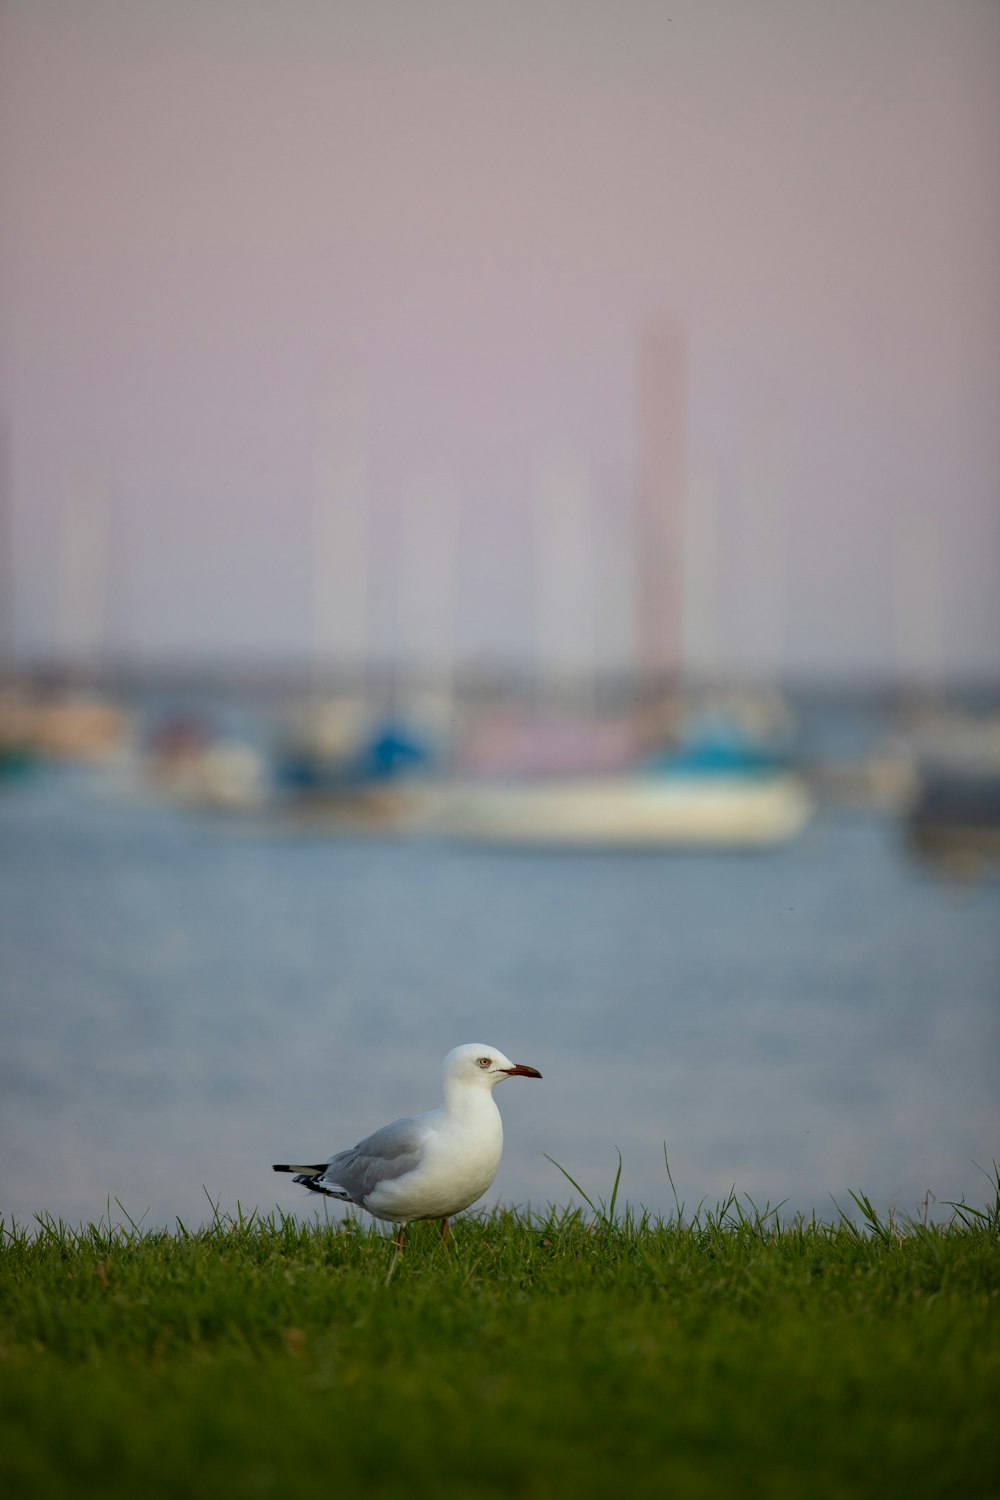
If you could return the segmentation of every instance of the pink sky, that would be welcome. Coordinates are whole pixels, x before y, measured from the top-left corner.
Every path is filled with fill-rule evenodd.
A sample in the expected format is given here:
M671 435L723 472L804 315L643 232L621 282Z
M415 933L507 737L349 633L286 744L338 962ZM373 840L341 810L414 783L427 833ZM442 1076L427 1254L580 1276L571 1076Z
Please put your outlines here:
M332 0L0 0L0 415L9 435L20 652L45 653L93 645L97 609L78 560L90 547L106 598L105 649L151 658L303 656L317 639L315 516L332 494L329 465L362 448L372 525L365 597L358 603L359 554L331 564L322 638L351 644L350 607L378 617L373 644L525 659L538 649L539 621L553 621L556 654L628 662L638 333L661 313L682 322L690 345L688 643L691 664L792 673L997 672L1000 642L1000 8L990 0L671 0L332 4ZM539 567L536 474L557 461L581 478L566 501L573 579ZM414 602L422 592L448 596L436 624Z

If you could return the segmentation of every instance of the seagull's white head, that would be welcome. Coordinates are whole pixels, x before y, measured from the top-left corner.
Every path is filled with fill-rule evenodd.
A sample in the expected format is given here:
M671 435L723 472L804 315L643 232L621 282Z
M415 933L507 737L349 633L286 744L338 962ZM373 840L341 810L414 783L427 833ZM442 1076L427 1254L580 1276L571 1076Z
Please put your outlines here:
M497 1049L481 1042L457 1046L445 1057L442 1070L445 1087L452 1085L475 1086L491 1089L503 1079L514 1076L541 1078L540 1071L527 1065L514 1063Z

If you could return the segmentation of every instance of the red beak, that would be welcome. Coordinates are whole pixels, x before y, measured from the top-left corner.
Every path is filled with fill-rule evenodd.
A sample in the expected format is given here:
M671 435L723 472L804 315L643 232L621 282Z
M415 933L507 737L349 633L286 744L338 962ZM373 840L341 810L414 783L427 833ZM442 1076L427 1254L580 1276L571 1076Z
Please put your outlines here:
M543 1075L535 1068L519 1063L509 1069L503 1070L509 1076L521 1076L540 1079Z

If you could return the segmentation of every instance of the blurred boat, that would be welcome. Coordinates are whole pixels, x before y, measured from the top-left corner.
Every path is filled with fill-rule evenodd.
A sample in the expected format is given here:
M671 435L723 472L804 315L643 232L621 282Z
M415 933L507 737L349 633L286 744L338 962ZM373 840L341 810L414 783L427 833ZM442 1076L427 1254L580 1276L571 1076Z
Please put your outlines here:
M715 714L698 716L678 742L640 760L632 743L632 766L608 769L612 759L627 752L628 740L604 733L590 748L592 763L585 772L577 769L583 753L565 759L573 769L554 775L550 767L541 773L513 780L467 781L443 793L436 826L454 836L476 840L542 846L736 849L768 847L793 838L806 825L812 804L804 784L792 768L785 744L779 739L750 735L733 719ZM542 748L560 744L546 737Z
M1000 715L959 713L953 710L932 715L915 725L911 731L918 767L914 791L905 815L906 840L914 853L961 874L977 874L1000 864Z
M777 845L795 837L804 827L812 810L809 795L798 777L788 774L762 776L666 774L650 771L622 777L558 778L510 784L458 785L446 792L433 822L437 832L475 841L554 847L753 849Z
M158 721L147 736L143 751L142 768L145 781L151 784L158 794L183 805L236 812L256 811L265 804L268 796L266 759L247 739L228 732L221 732L205 717L196 713L182 712L167 715Z
M386 718L350 737L333 741L316 734L287 743L275 758L274 775L277 793L305 798L342 796L394 781L401 777L426 770L432 762L431 748L421 736L395 718Z
M386 718L335 744L316 736L286 743L273 760L271 812L284 823L316 830L354 834L410 831L421 827L426 811L425 776L434 769L435 757L430 744L400 720Z
M963 873L979 874L987 865L1000 864L1000 775L938 769L925 775L905 821L909 846L919 855Z
M0 782L19 779L29 773L37 763L39 758L35 736L33 716L25 698L15 690L0 694Z
M5 773L21 774L39 760L98 763L118 758L128 746L131 728L129 715L119 705L95 695L78 693L41 696L27 692L13 692L0 699L0 761Z

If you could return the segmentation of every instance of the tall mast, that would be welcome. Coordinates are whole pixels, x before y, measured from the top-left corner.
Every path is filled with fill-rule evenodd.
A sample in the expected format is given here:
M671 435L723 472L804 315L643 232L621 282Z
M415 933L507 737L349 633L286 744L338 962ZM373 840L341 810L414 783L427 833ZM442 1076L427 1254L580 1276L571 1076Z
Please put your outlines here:
M11 446L10 423L0 414L0 686L13 677L15 657L14 571L13 564L13 464Z
M683 557L683 509L686 466L687 342L683 326L668 319L649 320L640 333L638 380L638 451L635 528L636 562L636 663L640 684L650 687L676 681L681 665Z
M370 587L370 503L366 403L359 384L343 381L329 394L325 411L326 423L319 446L312 518L312 596L313 672L315 688L322 689L333 678L360 676L367 685L372 653L372 629Z
M543 690L549 682L558 689L572 685L592 708L595 692L597 587L593 497L587 463L570 455L550 453L536 460L532 472L533 549L535 578L534 603L538 679Z
M440 465L419 464L402 488L396 584L397 608L393 658L404 682L417 692L419 709L435 718L435 726L448 741L452 738L457 665L459 550L462 508L459 484Z
M56 649L63 665L92 679L105 664L109 605L109 578L112 486L108 467L94 457L77 462L66 478L59 535L56 613Z

